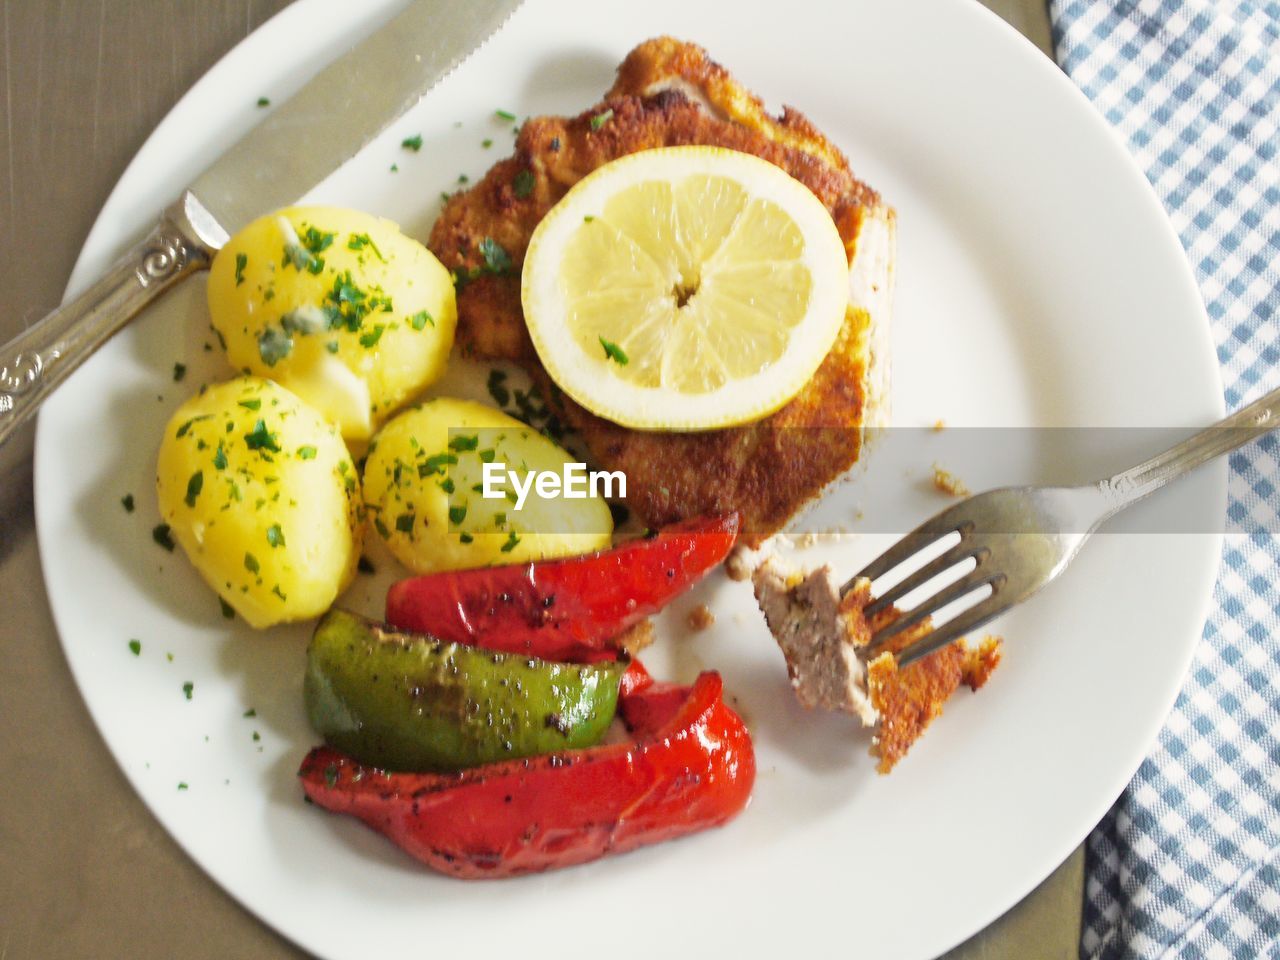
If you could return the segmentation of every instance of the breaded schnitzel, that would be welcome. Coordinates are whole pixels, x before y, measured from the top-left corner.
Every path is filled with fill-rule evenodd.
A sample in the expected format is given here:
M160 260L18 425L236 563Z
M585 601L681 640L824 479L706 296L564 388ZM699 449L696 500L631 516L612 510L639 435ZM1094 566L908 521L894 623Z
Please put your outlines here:
M942 712L944 705L962 684L978 691L1001 660L1000 640L989 636L972 648L962 638L905 667L899 666L895 655L933 629L928 618L892 637L887 649L870 659L866 648L876 630L902 615L892 605L869 618L863 612L872 599L869 580L859 580L842 596L828 566L804 572L789 570L770 556L752 573L756 599L784 656L792 686L802 705L854 714L866 726L875 728L872 749L880 773L888 773Z
M892 284L894 215L873 190L854 176L845 157L802 115L789 107L777 118L699 47L666 37L643 42L626 57L605 100L575 118L541 117L528 120L519 132L515 155L496 164L475 187L450 199L432 231L428 246L459 279L457 344L470 359L516 362L530 371L555 413L582 438L598 466L627 473L627 504L650 526L700 515L738 510L743 517L743 542L757 546L854 465L860 455L864 428L882 422L887 362L883 344ZM533 229L570 187L602 164L639 150L678 145L716 145L766 158L808 187L830 211L850 260L851 304L841 333L818 371L790 403L759 422L716 431L673 433L635 431L594 416L559 391L542 370L526 329L521 308L519 270Z

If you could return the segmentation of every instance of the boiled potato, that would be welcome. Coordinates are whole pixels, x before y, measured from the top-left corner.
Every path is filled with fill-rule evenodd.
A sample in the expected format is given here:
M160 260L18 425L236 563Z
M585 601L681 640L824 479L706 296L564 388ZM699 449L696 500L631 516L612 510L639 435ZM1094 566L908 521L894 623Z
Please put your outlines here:
M295 207L257 219L233 237L214 258L207 288L212 322L233 365L244 372L269 377L292 390L339 427L347 440L367 440L379 423L443 373L457 326L455 296L451 275L423 245L401 233L393 222L355 211L323 207Z
M393 418L373 439L364 470L364 496L369 523L398 559L416 573L425 573L580 554L610 546L613 519L605 500L598 495L577 499L542 496L528 486L530 470L561 473L572 457L534 429L490 407L470 401L438 397ZM483 497L484 464L494 464L493 472L514 470L528 493L519 509L511 481L490 485L494 498Z
M158 459L157 488L161 512L175 539L210 586L252 626L262 628L281 622L311 618L325 612L355 574L362 538L356 470L338 430L289 391L263 378L245 377L208 388L179 407L165 428Z

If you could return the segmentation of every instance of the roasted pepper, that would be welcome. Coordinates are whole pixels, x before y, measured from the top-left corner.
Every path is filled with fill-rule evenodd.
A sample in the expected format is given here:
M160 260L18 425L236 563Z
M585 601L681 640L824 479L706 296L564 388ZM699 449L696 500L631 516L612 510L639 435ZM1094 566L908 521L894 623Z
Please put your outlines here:
M649 537L629 541L609 550L573 558L435 574L408 579L392 585L387 595L386 620L400 628L431 633L443 640L529 654L549 660L582 659L587 653L609 648L611 640L682 593L723 560L735 542L739 526L737 513L685 522L664 529Z
M349 612L333 609L319 622L309 646L303 694L311 726L331 745L371 765L402 771L453 770L512 758L590 746L599 741L613 719L624 663L606 660L592 665L557 663L444 642L431 637L395 632Z
M466 879L505 877L580 863L723 824L745 807L754 781L755 761L750 736L740 718L723 703L721 678L714 671L701 674L691 688L655 683L641 670L628 677L631 688L619 706L634 741L478 767L451 775L390 773L365 766L327 747L313 749L298 771L307 797L327 810L354 815L433 869Z

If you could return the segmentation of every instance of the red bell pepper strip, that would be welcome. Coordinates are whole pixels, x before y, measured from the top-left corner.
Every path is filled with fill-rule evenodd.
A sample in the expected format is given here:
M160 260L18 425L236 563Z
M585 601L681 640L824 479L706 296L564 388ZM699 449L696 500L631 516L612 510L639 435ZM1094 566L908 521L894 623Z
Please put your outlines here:
M578 557L419 576L393 584L387 595L386 621L399 629L431 634L443 641L464 643L501 651L525 653L547 660L575 660L597 650L612 649L610 641L684 592L724 559L735 542L740 524L737 513L673 524L649 538L632 540L606 551Z
M391 773L365 767L325 746L312 750L298 771L308 798L325 809L355 816L433 869L465 879L506 877L581 863L723 824L745 808L755 778L755 761L750 735L739 717L722 702L722 682L717 672L702 673L691 688L655 683L627 697L634 741L481 766L453 774Z

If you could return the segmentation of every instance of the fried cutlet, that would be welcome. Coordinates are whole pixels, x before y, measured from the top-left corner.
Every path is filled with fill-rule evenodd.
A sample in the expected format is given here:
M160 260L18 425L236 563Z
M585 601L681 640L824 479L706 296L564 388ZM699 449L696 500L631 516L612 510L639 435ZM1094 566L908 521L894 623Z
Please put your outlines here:
M881 773L888 773L942 712L944 703L964 684L975 691L983 685L1000 661L1000 639L989 637L973 648L962 638L905 667L900 668L894 655L931 630L928 618L894 636L885 650L869 660L866 647L875 631L901 615L891 606L868 618L863 611L872 599L869 580L859 580L842 597L827 566L803 573L788 571L772 558L768 558L752 574L756 598L783 653L793 688L803 706L851 713L875 731L871 747Z
M875 191L855 177L843 155L802 115L789 107L777 118L699 47L666 37L644 42L627 56L603 101L575 118L541 117L528 120L520 130L513 156L496 164L476 186L451 198L432 231L428 246L459 279L457 340L462 353L471 359L517 363L529 370L555 414L581 437L597 466L627 474L627 505L645 522L654 526L704 514L738 510L743 518L742 540L753 547L778 530L858 461L865 429L884 422L887 355L884 346L892 284L894 216ZM534 227L570 187L602 164L644 149L681 145L713 145L750 153L774 163L807 186L830 211L849 256L851 304L835 344L809 383L783 408L756 423L716 431L677 433L635 431L594 416L558 390L542 368L527 333L521 308L519 269Z

